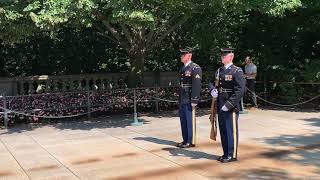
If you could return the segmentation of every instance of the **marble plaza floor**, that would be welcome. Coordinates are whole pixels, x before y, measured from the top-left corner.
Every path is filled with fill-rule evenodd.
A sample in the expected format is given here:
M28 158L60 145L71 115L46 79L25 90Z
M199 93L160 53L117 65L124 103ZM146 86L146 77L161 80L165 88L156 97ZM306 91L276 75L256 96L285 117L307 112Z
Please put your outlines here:
M181 142L180 122L176 111L140 115L139 119L145 123L141 126L130 126L133 116L117 116L101 118L89 121L62 121L54 124L36 125L22 125L8 130L0 129L0 179L10 179L14 180L25 179L86 179L90 180L99 179L162 179L166 180L177 179L185 180L210 179L250 179L254 180L261 179L320 179L320 112L280 110L252 110L247 114L240 115L239 126L240 131L239 154L239 161L226 164L222 164L214 159L222 154L219 136L217 142L209 139L210 126L208 110L198 110L197 115L197 144L196 148L180 149L175 147L175 142Z

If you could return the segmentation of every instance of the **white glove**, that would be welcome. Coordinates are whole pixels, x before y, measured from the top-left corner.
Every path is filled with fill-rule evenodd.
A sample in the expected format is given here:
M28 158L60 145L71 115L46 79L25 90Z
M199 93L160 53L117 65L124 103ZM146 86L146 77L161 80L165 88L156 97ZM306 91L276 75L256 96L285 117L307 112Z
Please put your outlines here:
M194 107L198 105L194 103L193 103L190 104Z
M218 93L217 89L213 89L210 94L212 94L210 95L214 98L217 98L218 94Z
M223 111L228 111L228 109L225 105L220 109Z

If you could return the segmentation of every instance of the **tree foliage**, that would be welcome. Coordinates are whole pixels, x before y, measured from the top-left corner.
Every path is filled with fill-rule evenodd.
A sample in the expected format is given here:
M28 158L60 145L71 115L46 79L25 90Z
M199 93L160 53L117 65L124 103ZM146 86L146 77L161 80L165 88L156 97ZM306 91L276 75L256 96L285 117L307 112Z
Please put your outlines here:
M221 47L231 46L237 49L236 63L240 64L244 56L249 54L254 56L260 72L272 79L297 80L320 80L319 61L319 8L319 2L314 0L277 0L273 1L261 0L246 1L242 0L202 0L198 1L192 0L51 0L31 0L27 1L9 0L0 1L0 23L1 57L2 75L67 74L88 73L118 71L127 71L132 82L131 86L135 86L142 77L144 71L164 71L177 70L179 66L178 48L189 46L196 48L194 60L208 70L216 68L219 64L219 51ZM285 72L288 77L274 75Z

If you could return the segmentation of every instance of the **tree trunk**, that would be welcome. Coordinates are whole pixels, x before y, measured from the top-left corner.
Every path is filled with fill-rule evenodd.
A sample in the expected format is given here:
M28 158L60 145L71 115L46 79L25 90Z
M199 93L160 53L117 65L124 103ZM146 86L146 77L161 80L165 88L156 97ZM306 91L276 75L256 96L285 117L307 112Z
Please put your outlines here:
M136 87L140 87L143 86L143 80L144 64L145 54L140 52L138 53L129 54L130 62L130 70L128 74L128 87L132 88Z

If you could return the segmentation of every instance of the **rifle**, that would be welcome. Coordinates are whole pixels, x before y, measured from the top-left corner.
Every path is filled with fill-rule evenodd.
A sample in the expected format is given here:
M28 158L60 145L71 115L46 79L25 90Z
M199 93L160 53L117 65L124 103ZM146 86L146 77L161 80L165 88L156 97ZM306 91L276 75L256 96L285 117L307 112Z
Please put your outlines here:
M210 117L209 117L211 124L210 139L214 140L215 141L216 141L217 131L217 102L216 98L212 98L211 111Z
M211 111L210 117L209 117L211 124L210 139L214 140L215 141L216 141L217 131L217 100L216 98L212 98ZM216 75L215 76L215 83L214 81L215 85L213 86L218 87L219 83L219 79L220 67L217 71ZM209 86L211 86L210 84Z

